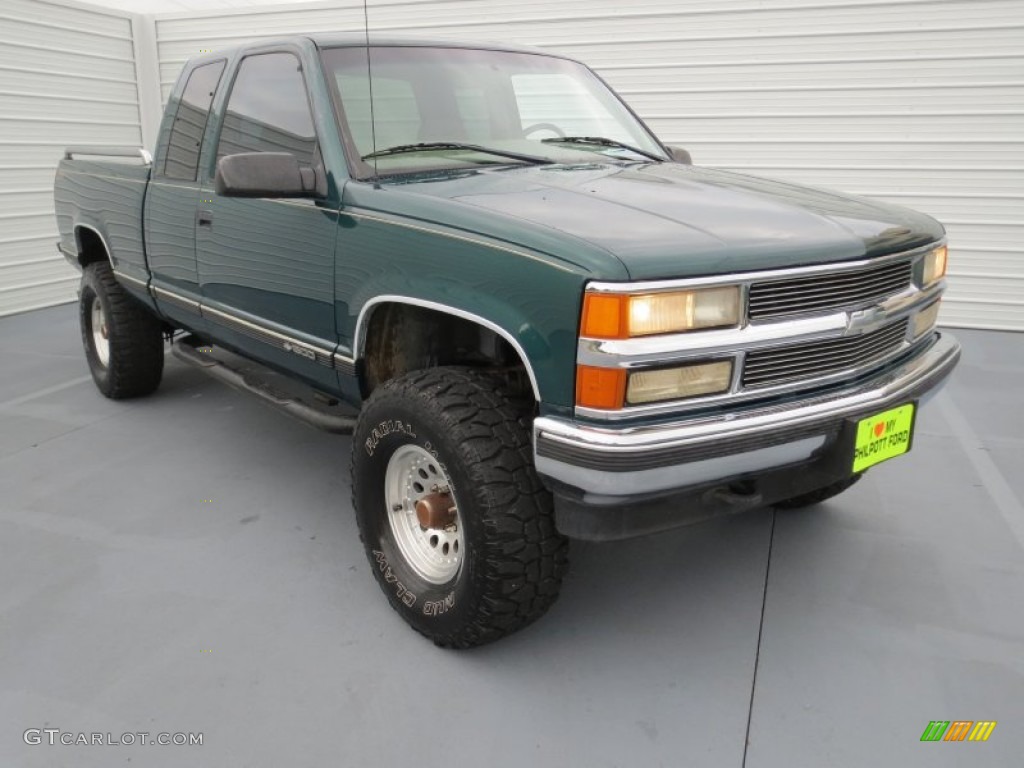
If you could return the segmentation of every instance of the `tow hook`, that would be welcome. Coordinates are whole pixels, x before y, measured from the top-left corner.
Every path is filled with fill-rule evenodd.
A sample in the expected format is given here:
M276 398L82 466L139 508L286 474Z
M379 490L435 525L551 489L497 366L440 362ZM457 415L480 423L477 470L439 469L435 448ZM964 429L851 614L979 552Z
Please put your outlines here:
M737 511L763 506L763 499L762 494L753 489L733 486L722 486L709 490L705 495L705 502L712 501L727 505Z

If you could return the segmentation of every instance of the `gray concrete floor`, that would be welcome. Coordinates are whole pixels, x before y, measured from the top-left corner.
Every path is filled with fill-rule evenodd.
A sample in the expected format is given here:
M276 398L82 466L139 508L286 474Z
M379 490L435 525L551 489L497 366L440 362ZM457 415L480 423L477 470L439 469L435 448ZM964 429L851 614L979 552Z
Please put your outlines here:
M613 545L574 544L572 569L559 604L542 622L499 644L463 654L438 650L405 627L380 595L359 545L349 500L348 439L320 433L169 358L163 386L151 399L121 403L106 401L92 386L82 357L73 305L0 319L0 718L0 766L543 766L1018 766L1024 744L1024 335L961 331L965 357L950 386L922 412L913 453L879 467L840 499L797 513L756 512L665 535ZM28 746L21 735L28 728L58 728L65 732L203 732L203 746ZM920 743L923 729L931 719L999 721L988 743Z

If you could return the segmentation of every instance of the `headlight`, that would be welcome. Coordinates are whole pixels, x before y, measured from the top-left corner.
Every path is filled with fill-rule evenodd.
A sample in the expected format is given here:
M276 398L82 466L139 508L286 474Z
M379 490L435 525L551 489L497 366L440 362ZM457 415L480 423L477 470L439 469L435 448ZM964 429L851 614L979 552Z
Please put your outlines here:
M731 385L733 370L733 360L718 360L651 370L641 370L629 372L621 368L605 368L582 365L577 366L576 406L607 410L616 410L625 406L673 400L720 393L728 391Z
M724 392L729 389L732 377L732 361L716 361L673 368L634 372L629 375L626 396L626 401L631 404L637 404L679 399Z
M582 337L614 339L715 328L739 326L741 314L740 290L738 286L723 286L671 292L629 295L606 293L589 293L585 294L581 331Z
M923 264L922 287L926 287L940 279L946 274L948 255L947 247L943 245L927 254L924 258Z

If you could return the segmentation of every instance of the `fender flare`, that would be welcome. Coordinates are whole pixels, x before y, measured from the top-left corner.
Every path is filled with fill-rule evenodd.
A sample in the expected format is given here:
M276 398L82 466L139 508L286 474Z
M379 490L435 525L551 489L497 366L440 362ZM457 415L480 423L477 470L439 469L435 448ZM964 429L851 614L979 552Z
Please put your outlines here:
M509 343L521 360L528 376L536 402L542 402L537 379L529 358L519 341L506 329L490 320L477 314L435 301L397 294L383 294L371 298L362 305L357 320L354 339L355 360L364 358L367 328L374 308L379 305L393 303L417 306L457 317L474 323L496 333Z

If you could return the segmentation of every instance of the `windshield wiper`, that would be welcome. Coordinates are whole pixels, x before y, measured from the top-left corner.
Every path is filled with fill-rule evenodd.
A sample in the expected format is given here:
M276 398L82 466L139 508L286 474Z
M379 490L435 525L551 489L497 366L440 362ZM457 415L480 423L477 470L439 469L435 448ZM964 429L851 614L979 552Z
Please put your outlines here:
M385 156L423 151L438 150L461 150L474 151L515 160L526 163L538 165L543 164L550 164L554 161L542 157L486 147L469 143L449 142L426 142L422 143L399 145L376 151L363 156L362 160Z
M611 147L624 149L659 162L664 162L666 159L654 153L633 146L628 144L604 137L584 136L567 136L542 139L542 143L563 143L572 144L595 145L605 147Z

